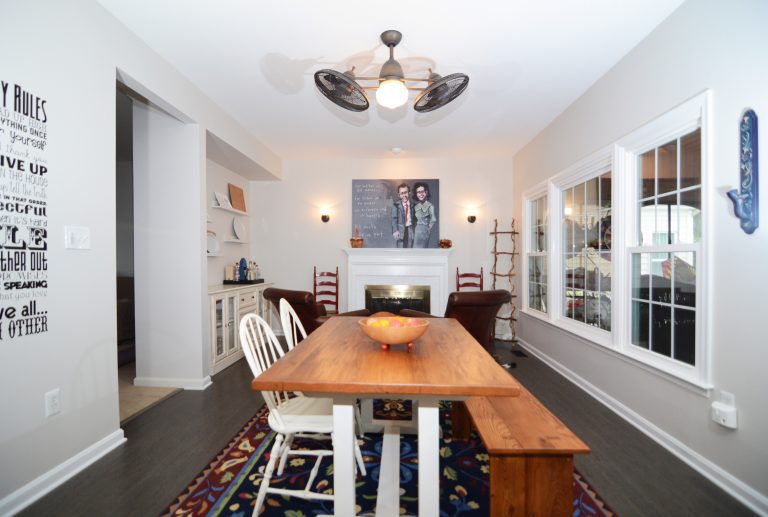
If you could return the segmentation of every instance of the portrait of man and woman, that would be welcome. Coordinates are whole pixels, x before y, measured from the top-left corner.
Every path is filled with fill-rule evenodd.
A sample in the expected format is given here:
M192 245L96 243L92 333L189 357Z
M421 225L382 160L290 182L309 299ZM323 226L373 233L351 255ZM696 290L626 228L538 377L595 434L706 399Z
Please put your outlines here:
M439 180L353 180L353 223L366 230L368 237L364 247L439 248Z

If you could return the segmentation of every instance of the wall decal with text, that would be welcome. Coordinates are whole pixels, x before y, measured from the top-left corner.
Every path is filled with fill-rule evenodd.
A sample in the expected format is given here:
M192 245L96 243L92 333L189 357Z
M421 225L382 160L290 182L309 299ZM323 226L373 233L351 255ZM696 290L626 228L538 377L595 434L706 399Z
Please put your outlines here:
M47 311L45 307L48 285L48 214L47 209L48 197L49 165L46 153L48 142L48 117L46 100L17 83L0 78L0 343L48 331Z

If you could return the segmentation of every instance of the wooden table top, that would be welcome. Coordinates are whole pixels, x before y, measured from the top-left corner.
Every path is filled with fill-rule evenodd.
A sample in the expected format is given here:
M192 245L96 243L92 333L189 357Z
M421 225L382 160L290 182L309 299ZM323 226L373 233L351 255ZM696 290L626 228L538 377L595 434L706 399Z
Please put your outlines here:
M331 318L261 375L251 381L253 390L294 391L325 393L372 394L389 394L443 396L447 399L476 395L489 396L518 396L520 387L516 380L492 358L474 338L454 319L432 318L428 329L422 337L415 341L413 350L409 352L404 345L394 345L387 351L383 351L378 343L367 337L358 326L358 317L336 317Z

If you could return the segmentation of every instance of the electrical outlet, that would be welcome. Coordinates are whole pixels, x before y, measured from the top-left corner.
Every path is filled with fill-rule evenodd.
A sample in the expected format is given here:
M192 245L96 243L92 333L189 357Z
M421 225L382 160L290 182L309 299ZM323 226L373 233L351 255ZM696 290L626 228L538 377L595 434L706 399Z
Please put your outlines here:
M53 416L61 412L61 393L59 388L54 389L45 393L45 412L46 418Z
M738 412L735 403L735 395L729 392L724 391L720 391L716 401L712 402L711 407L711 419L718 424L729 429L736 429L738 426Z

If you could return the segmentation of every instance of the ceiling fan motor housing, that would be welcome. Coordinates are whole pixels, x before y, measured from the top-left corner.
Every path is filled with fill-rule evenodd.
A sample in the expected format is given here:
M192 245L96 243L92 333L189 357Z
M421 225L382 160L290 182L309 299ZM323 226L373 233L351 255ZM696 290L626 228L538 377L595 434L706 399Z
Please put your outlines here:
M383 64L381 68L379 76L379 80L397 79L402 80L404 77L403 69L399 62L392 58L391 58Z

